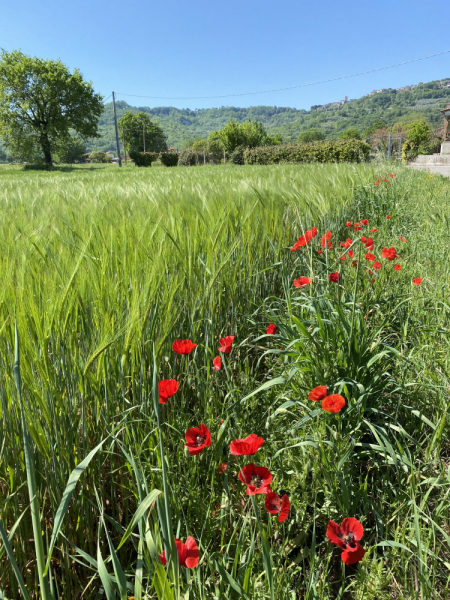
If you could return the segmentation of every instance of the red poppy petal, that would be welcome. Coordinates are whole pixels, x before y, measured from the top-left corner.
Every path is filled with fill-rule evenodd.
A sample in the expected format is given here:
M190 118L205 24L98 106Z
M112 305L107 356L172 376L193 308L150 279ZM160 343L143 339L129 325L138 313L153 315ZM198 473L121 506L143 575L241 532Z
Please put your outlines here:
M166 565L167 563L165 556L165 549L162 554L159 554L160 559L163 565Z
M289 514L290 510L290 502L288 496L285 494L282 499L281 506L281 510L278 519L279 522L284 522L287 518Z
M339 412L345 405L345 399L341 395L337 394L332 395L328 396L322 401L322 408L328 412L335 413Z
M330 541L332 543L338 546L344 550L346 547L346 545L342 539L343 535L342 529L338 524L331 520L330 520L327 527L326 535Z
M279 514L281 507L281 500L275 492L271 491L266 495L265 502L265 507L270 514Z
M356 551L351 552L347 551L343 551L341 555L342 561L347 565L351 565L361 561L365 555L366 551L358 542Z
M312 390L310 392L308 395L308 399L313 401L317 401L321 400L326 397L327 393L327 386L325 385L320 385L322 386L318 386Z
M364 530L362 524L355 518L351 517L347 517L342 521L341 528L345 538L349 533L353 534L356 541L360 540L363 536Z

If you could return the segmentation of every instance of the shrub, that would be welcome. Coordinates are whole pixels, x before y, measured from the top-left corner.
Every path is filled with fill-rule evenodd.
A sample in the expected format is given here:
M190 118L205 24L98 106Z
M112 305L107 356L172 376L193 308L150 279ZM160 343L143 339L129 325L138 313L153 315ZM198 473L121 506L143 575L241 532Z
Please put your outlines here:
M367 161L369 156L370 146L364 142L352 139L352 140L327 141L296 144L287 144L276 146L261 147L252 149L246 149L244 152L244 158L245 164L253 164L264 165L284 163L311 163L318 162L322 163L337 162L362 162Z
M325 139L325 135L324 134L321 130L315 129L314 128L305 131L299 134L297 141L299 143L306 142L321 141Z
M178 165L179 156L177 152L161 152L159 155L159 159L163 164L165 166L169 167Z
M251 150L243 146L239 146L230 154L229 161L230 162L237 165L244 165L245 163L244 155L246 150ZM263 148L267 148L265 145Z
M89 154L89 156L90 162L94 163L98 163L111 162L111 160L108 160L106 153L102 151L94 151Z
M135 151L130 153L130 157L134 162L136 167L150 167L152 163L158 160L159 154L158 152L139 152Z
M339 139L347 140L350 139L355 139L359 140L361 139L361 135L359 134L358 130L354 128L344 130L339 136Z

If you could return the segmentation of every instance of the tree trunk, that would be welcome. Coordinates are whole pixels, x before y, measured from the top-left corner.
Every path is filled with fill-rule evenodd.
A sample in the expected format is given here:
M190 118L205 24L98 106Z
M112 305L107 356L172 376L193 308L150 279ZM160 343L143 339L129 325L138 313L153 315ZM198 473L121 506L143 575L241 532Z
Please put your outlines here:
M42 151L43 151L45 164L52 164L52 158L50 141L46 132L44 132L40 134L40 143Z

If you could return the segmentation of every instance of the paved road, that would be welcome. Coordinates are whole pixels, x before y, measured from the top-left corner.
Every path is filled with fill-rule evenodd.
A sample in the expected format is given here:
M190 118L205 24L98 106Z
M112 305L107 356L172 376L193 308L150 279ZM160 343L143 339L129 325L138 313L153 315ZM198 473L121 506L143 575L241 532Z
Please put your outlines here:
M409 165L411 169L427 171L434 174L440 174L446 177L450 177L450 166L427 165Z

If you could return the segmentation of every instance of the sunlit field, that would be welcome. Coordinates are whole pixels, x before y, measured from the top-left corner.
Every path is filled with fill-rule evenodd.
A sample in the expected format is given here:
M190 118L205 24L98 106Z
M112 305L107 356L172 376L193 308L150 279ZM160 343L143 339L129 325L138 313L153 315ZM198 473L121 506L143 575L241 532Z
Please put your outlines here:
M450 182L440 177L380 163L376 165L284 165L268 167L130 168L69 168L47 173L0 167L0 402L0 598L50 599L279 600L363 600L448 598L450 569L450 453L447 417L449 397L449 270ZM248 442L233 443L254 433Z

